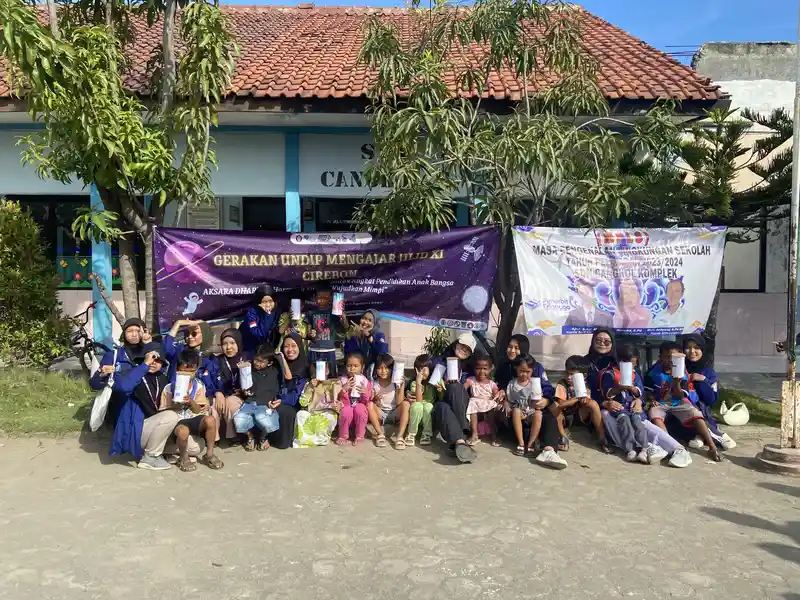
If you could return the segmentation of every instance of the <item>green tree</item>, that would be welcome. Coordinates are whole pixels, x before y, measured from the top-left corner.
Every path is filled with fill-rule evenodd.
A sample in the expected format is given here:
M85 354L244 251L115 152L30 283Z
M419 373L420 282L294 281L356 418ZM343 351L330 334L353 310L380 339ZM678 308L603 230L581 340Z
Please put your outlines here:
M357 210L356 226L388 234L414 229L439 230L453 225L458 203L469 206L472 223L495 223L504 228L494 298L500 314L497 343L502 348L511 336L522 301L510 229L513 225L605 225L629 212L627 196L636 178L622 166L639 164L637 157L659 156L677 131L669 106L657 107L625 136L611 129L626 125L608 116L608 105L595 80L597 64L581 45L580 12L566 3L535 0L479 0L468 10L438 0L428 8L412 10L410 34L403 35L393 23L375 18L368 21L360 60L378 72L372 95L373 133L379 157L367 170L367 182L392 189L386 198L365 201ZM507 115L492 114L486 104L491 82L502 71L515 73L523 91L515 110ZM480 47L465 63L463 48Z
M694 124L687 130L665 128L660 144L661 155L651 155L636 164L622 164L621 169L628 175L630 212L626 219L637 225L659 227L680 225L689 226L702 224L721 225L737 229L728 235L726 243L754 243L767 223L787 218L790 205L792 152L789 142L793 134L793 120L784 110L778 110L766 116L744 109L741 119L735 110L714 109L708 112L705 119ZM705 332L710 360L714 359L718 304L721 285L720 279ZM749 145L746 137L754 122L770 132Z
M60 16L57 27L40 24L36 12L19 0L0 0L0 22L4 25L0 43L0 54L9 63L8 75L18 94L27 100L31 117L44 125L43 131L24 138L23 160L35 166L39 175L66 183L75 179L97 187L104 207L83 210L72 227L78 235L118 243L125 312L123 316L108 302L118 320L139 315L138 285L134 260L134 238L139 237L145 250L146 323L153 328L156 314L152 246L153 227L162 224L167 203L205 202L211 200L210 170L215 163L210 127L216 124L216 109L229 86L237 47L217 3L182 2L180 21L176 22L177 1L91 0L70 1L49 9ZM161 18L162 50L152 63L152 81L158 103L147 103L124 87L124 75L132 68L124 49L136 41L131 21L145 15L151 28ZM147 194L154 198L148 207L142 200ZM175 27L182 43L178 54Z

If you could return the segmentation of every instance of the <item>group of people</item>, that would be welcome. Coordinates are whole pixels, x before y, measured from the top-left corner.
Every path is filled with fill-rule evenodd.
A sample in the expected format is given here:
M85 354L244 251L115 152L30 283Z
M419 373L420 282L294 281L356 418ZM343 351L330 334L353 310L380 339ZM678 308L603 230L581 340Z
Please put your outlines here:
M733 440L719 429L710 409L718 401L716 373L705 362L703 338L689 335L682 344L664 342L658 363L643 377L638 369L634 347L616 343L610 329L596 329L586 356L571 356L565 363L566 377L552 385L542 364L531 355L528 337L515 334L499 359L477 350L473 333L462 333L441 356L418 355L409 379L395 364L381 329L379 312L367 309L356 322L334 312L332 288L322 285L304 311L281 312L272 286L259 286L252 304L238 328L226 329L220 337L221 354L209 353L214 333L205 321L177 321L161 342L154 341L141 320L131 319L124 324L120 347L106 354L91 383L94 390L113 385L107 420L114 426L111 455L132 454L142 469L163 470L175 464L183 471L195 471L198 459L214 470L225 466L215 452L218 442L241 443L247 451L322 446L332 442L343 447L364 444L369 424L375 446L400 449L433 443L437 433L462 463L474 462L483 435L491 446L499 446L498 437L505 432L516 441L515 454L552 468L565 469L571 428L582 426L593 432L599 451L609 454L621 449L629 461L653 464L668 458L670 467L687 467L692 460L684 445L699 449L707 446L711 459L722 460L720 451L735 446ZM672 378L672 354L686 352L687 376ZM620 364L634 363L634 381L621 383ZM345 359L341 374L336 358L336 344L343 339ZM575 374L580 374L587 390L576 389Z

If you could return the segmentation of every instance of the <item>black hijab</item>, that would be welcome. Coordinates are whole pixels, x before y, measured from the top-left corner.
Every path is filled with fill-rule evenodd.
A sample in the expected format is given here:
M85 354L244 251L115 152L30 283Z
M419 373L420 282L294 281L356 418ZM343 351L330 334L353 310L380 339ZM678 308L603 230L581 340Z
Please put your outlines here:
M129 359L137 364L141 363L146 353L144 351L144 345L141 341L137 344L132 344L128 343L125 337L125 331L131 327L138 327L142 330L146 328L146 326L143 320L139 318L130 318L125 321L122 328L122 334L120 340Z
M703 371L708 365L708 361L706 353L706 342L702 335L698 334L691 334L683 337L683 350L685 354L689 342L694 342L699 347L702 352L702 355L700 359L696 361L690 361L687 354L686 361L686 365L688 373L695 373Z
M286 335L283 343L290 338L297 344L299 351L298 357L293 360L289 360L284 353L283 355L288 365L294 381L308 377L308 365L306 356L301 337L295 332L291 332Z
M234 380L236 373L238 373L238 365L242 360L242 349L243 345L242 336L238 329L234 328L224 330L220 337L220 344L227 338L231 338L237 345L237 354L233 357L227 357L223 352L217 357L220 367L220 378L224 384L232 384Z
M504 390L507 386L516 376L514 367L516 362L511 360L504 354L502 358L498 361L498 365L495 374L495 378L500 389ZM517 341L520 351L520 356L526 355L530 353L530 341L527 336L520 334L516 334L511 336L510 341Z
M159 409L161 394L169 381L165 373L165 368L166 362L164 350L160 343L156 342L151 342L143 346L143 356L151 352L156 352L162 364L162 369L155 373L147 372L134 390L134 396L141 406L146 418L155 414Z
M603 328L598 328L593 332L590 344L589 352L584 356L597 370L602 370L618 363L616 352L616 343L614 335L611 330ZM611 338L611 348L609 353L605 354L601 354L596 351L594 345L595 339L599 333L605 333Z

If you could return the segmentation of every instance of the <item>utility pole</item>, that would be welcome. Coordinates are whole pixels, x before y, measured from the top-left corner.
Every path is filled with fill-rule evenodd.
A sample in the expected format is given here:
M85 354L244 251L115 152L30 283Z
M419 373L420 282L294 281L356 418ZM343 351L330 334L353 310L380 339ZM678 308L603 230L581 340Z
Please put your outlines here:
M800 476L800 390L796 379L797 369L796 349L798 288L798 233L800 225L800 6L798 6L798 42L795 48L795 79L796 85L794 107L793 170L790 211L787 311L787 338L786 347L788 363L787 368L787 379L782 383L781 400L781 437L779 446L767 445L757 457L762 467L781 473Z

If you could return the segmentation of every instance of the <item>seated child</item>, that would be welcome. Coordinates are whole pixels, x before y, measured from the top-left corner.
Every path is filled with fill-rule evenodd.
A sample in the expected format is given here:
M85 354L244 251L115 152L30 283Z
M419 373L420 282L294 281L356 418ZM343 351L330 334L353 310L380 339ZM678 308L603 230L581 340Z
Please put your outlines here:
M181 352L177 360L176 372L162 393L162 406L169 407L178 412L180 418L174 431L180 456L177 464L181 471L188 472L196 470L196 466L189 458L189 440L191 434L205 437L206 447L205 463L212 469L220 469L225 465L214 453L215 442L217 431L217 420L211 415L205 388L196 375L200 365L198 353L189 350ZM178 374L191 376L191 380L187 393L183 398L172 398Z
M608 411L616 421L622 450L626 451L626 457L629 462L638 461L644 464L649 464L647 449L647 431L643 421L643 410L644 388L641 377L635 369L638 358L630 345L624 344L619 346L617 353L618 361L632 363L634 368L633 373L634 377L633 385L627 386L620 385L620 368L615 364L601 373L600 380L601 391L608 404Z
M342 408L342 400L340 399L341 385L338 378L331 379L327 378L322 381L315 379L316 369L314 364L311 371L311 379L305 386L298 403L303 408L297 413L296 422L296 436L293 444L294 448L304 448L316 446L324 446L329 443L338 420L338 415ZM326 364L326 376L330 376Z
M491 380L492 362L491 358L485 355L477 355L474 361L475 376L468 377L464 385L465 389L469 392L470 398L466 413L470 420L471 430L471 436L467 443L473 445L479 442L478 424L479 414L488 414L486 421L491 429L491 446L498 447L495 419L496 415L495 411L502 402L504 394L498 387L497 383Z
M280 371L273 347L267 344L262 344L256 351L252 364L252 387L245 391L245 400L240 409L234 414L233 419L235 429L238 434L246 434L247 438L244 447L246 451L253 451L256 447L256 442L253 429L257 427L260 432L260 439L257 447L259 451L267 450L270 446L267 435L279 429L279 417L276 409L280 403L279 397L280 385Z
M671 376L672 364L672 356L680 353L680 347L676 342L666 341L661 344L659 360L648 373L645 385L652 405L649 411L650 421L666 432L665 418L669 415L676 417L684 426L694 428L709 449L709 456L713 461L720 462L724 459L717 449L701 411L693 405L689 398L688 389L688 379L685 374L683 379L675 379Z
M372 400L374 394L371 382L363 375L364 359L360 353L350 353L345 360L345 367L347 375L342 377L340 381L342 387L338 397L342 404L339 415L339 427L337 445L346 445L349 439L351 424L355 426L355 437L351 445L357 446L364 440L368 418L368 405Z
M517 358L515 367L516 377L508 385L506 391L507 404L506 411L511 413L513 427L518 444L514 454L524 457L531 449L540 432L542 421L542 410L548 406L546 386L552 395L552 387L546 384L546 380L540 378L542 386L542 397L538 399L534 398L533 378L537 365L536 360L530 355L522 355ZM530 433L526 444L523 435L523 422L530 424Z
M411 384L405 399L409 402L408 431L404 440L401 436L404 428L402 417L395 444L397 449L403 449L408 446L414 446L416 437L422 424L422 433L419 445L428 445L432 444L433 428L432 410L434 402L441 400L443 393L443 387L430 385L429 380L432 369L432 360L428 354L422 354L415 359L414 366L416 374L415 380Z
M385 447L387 443L383 425L402 421L404 430L408 422L409 414L409 403L404 399L405 389L405 378L399 386L391 380L395 362L391 355L384 353L378 355L375 362L375 378L373 382L373 400L369 405L369 419L376 432L376 447Z

